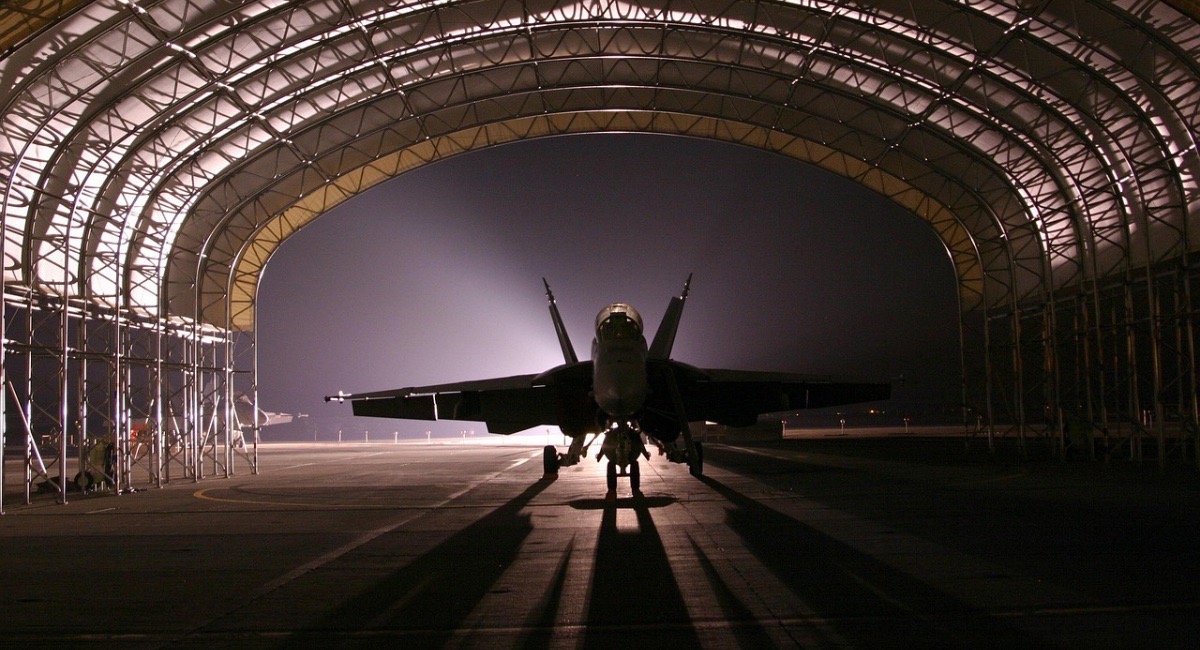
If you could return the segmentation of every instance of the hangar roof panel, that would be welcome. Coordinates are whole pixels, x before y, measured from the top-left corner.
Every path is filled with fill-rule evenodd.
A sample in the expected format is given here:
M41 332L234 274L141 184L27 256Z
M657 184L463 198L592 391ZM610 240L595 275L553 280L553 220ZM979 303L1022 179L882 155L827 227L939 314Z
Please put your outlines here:
M918 0L895 2L716 0L618 2L458 0L405 3L317 0L238 5L192 0L27 3L0 11L0 177L3 187L5 281L164 318L193 319L221 328L251 329L257 279L274 250L294 232L339 202L409 169L459 153L519 139L592 131L660 132L718 139L778 152L856 180L925 218L944 241L957 270L964 310L1008 305L1194 251L1200 172L1200 29L1195 1L1057 0L1050 2Z

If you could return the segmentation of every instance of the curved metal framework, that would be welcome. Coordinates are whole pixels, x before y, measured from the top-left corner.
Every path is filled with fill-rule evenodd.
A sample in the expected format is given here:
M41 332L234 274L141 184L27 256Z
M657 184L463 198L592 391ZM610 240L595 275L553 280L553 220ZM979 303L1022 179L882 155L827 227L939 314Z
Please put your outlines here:
M60 450L107 434L116 451L114 486L126 486L141 462L155 482L176 462L189 477L233 471L237 434L230 404L234 390L255 391L253 335L256 291L263 266L290 235L338 203L400 173L448 156L513 140L581 132L650 132L711 138L777 152L853 179L923 217L942 239L957 274L964 331L964 399L989 432L1067 436L1075 422L1103 435L1105 452L1153 438L1160 457L1197 436L1193 286L1200 183L1200 27L1195 3L1146 0L882 0L433 0L400 4L336 0L231 3L206 0L62 1L0 10L0 205L4 223L5 379L33 437L45 432ZM136 431L152 431L142 458ZM68 460L61 451L57 465L65 483Z

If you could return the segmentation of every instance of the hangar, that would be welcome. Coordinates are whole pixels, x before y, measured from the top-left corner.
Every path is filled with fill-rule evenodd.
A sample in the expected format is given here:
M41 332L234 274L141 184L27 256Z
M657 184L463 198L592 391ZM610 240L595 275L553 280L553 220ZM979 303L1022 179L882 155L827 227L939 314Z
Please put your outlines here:
M233 406L236 394L256 395L255 297L261 271L287 238L333 206L394 176L448 156L521 139L587 132L642 132L704 137L775 152L852 179L924 218L944 244L958 281L965 420L979 421L988 435L1058 438L1074 423L1095 433L1103 448L1137 450L1150 441L1160 463L1200 452L1194 331L1200 216L1200 5L1193 0L883 0L867 3L836 0L441 0L428 2L152 0L32 0L0 8L0 207L3 219L3 377L7 434L56 452L26 466L57 477L65 499L69 446L85 450L112 443L113 488L256 469L254 427L243 435Z

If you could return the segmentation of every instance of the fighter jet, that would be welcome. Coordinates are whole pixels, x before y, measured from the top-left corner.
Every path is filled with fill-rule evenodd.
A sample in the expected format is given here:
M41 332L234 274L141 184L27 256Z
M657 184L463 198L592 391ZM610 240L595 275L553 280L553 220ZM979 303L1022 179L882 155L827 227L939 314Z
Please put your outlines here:
M836 382L796 374L696 368L670 358L691 281L690 274L680 295L672 297L651 343L646 342L641 315L630 305L617 302L604 307L597 315L590 362L578 360L548 283L543 277L550 313L565 362L542 373L366 393L327 395L326 402L351 400L354 415L423 420L451 419L484 422L491 433L510 434L537 426L557 425L572 441L564 453L551 444L543 448L544 473L555 476L560 468L578 464L598 438L601 442L596 461L607 459L607 487L614 496L618 476L628 476L632 492L640 493L639 458L651 459L650 446L671 462L685 464L697 478L703 474L703 445L694 439L688 423L699 420L736 427L753 425L760 414L888 399L890 385Z
M234 415L238 429L251 428L256 425L260 427L264 427L290 423L299 417L308 417L303 414L298 415L292 414L266 411L256 406L248 394L242 393L234 401Z

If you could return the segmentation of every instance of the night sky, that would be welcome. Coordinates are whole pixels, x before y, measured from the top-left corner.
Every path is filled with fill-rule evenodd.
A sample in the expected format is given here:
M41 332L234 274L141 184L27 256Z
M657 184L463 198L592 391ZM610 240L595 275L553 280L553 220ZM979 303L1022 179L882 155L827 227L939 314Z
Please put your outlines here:
M695 274L672 358L697 366L826 374L883 382L905 376L904 398L953 402L957 367L957 323L953 272L942 245L925 222L853 182L784 157L730 144L668 136L595 134L521 142L462 155L414 170L340 205L287 241L267 266L259 295L260 396L265 409L323 416L349 414L349 405L324 405L321 396L340 390L352 392L540 372L563 361L547 311L541 277L548 278L580 359L589 358L593 318L609 301L629 302L641 312L650 339L671 296L679 292L689 271ZM425 431L428 424L396 422L392 429Z

